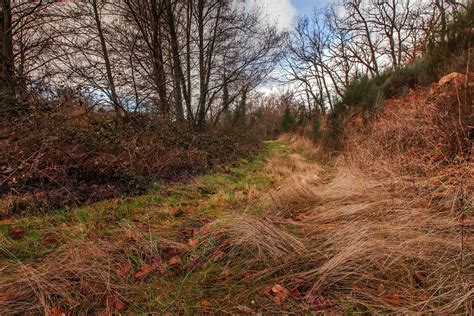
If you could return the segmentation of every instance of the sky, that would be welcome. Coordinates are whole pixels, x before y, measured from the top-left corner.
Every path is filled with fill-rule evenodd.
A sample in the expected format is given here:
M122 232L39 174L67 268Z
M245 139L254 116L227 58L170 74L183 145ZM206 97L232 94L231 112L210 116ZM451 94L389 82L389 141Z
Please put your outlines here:
M280 30L287 30L291 29L292 23L295 17L299 15L310 14L315 6L320 8L326 5L330 0L251 0L255 4L264 7L267 13L270 20L275 22Z
M315 7L322 8L330 2L335 0L248 0L247 5L262 7L266 14L269 21L276 23L277 28L281 31L291 31L295 18L299 15L307 15L311 14ZM289 85L279 83L269 80L258 87L257 91L267 94L277 93L286 89ZM277 69L275 73L279 73Z

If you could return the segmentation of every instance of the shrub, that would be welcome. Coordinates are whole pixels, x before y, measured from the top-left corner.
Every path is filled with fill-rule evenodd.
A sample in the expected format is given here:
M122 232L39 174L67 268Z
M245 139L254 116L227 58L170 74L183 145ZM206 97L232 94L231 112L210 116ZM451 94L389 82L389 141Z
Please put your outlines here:
M295 126L296 125L296 121L295 117L290 108L291 107L286 107L282 118L282 127L285 132L291 131Z
M387 78L381 80L381 88L385 97L392 97L406 94L408 87L424 86L436 81L439 77L438 62L435 58L429 57L425 58L416 60L411 64L409 64L399 69L387 71L384 76Z
M251 130L246 129L237 131L227 130L208 131L197 133L185 128L172 128L151 123L145 118L141 118L136 122L121 122L95 113L78 121L73 121L68 115L58 112L34 112L11 120L9 126L0 127L0 167L0 198L7 196L15 198L9 212L19 212L32 208L40 208L45 209L85 203L126 194L136 194L144 192L152 182L159 180L174 181L188 178L209 169L216 165L247 155L259 146L259 140L253 137Z
M318 117L315 118L313 118L311 122L311 129L310 136L311 140L315 141L321 138L321 129L320 118Z
M348 86L342 98L342 103L351 108L358 108L359 112L374 111L378 107L379 97L379 88L377 84L376 79L372 79L367 76L362 76L352 81Z

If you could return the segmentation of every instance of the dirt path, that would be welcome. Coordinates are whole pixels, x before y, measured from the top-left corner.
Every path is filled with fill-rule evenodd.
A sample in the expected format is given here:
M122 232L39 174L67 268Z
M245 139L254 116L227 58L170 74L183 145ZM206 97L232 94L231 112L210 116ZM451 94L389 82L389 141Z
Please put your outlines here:
M12 219L0 223L0 308L5 314L30 312L55 314L80 312L185 314L216 313L305 313L321 311L340 313L387 311L456 311L472 303L472 265L465 264L463 273L459 273L459 241L448 232L459 223L445 214L431 214L419 205L409 205L400 193L343 165L332 166L319 162L313 146L302 140L290 142L268 142L266 152L217 172L200 177L191 183L172 185L157 184L155 193L140 197L107 201L82 208L58 211L43 215ZM444 291L447 278L455 285ZM464 253L464 262L470 262L470 253Z

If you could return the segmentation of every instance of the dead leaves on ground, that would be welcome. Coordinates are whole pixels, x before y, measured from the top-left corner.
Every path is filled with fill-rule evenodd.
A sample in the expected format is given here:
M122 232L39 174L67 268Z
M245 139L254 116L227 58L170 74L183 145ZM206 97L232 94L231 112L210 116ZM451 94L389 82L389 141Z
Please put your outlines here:
M265 294L271 297L273 302L278 305L282 305L291 298L297 301L301 302L303 307L312 311L339 311L337 304L332 300L322 295L304 295L296 288L290 290L277 283L272 286L266 286L264 289Z
M108 309L113 312L118 312L122 311L126 309L126 305L121 298L117 295L107 295L105 298L105 307L106 305Z
M18 227L12 227L9 232L11 238L15 240L17 240L21 239L24 235L26 231L26 229L22 227Z
M180 257L176 256L174 256L168 260L168 264L171 266L179 265L181 262L181 261Z
M188 240L188 245L191 247L195 247L200 243L195 239L191 238L189 239Z
M204 308L208 308L211 307L211 303L207 300L203 300L200 302L200 306Z
M143 264L140 269L140 270L135 273L134 276L135 280L141 281L145 279L149 276L154 272L159 271L157 272L163 273L166 271L168 266L164 263L160 261L156 261L151 264Z
M133 268L130 259L129 259L117 269L117 273L119 277L123 278L127 276L132 270Z
M288 298L290 293L289 290L279 284L276 284L272 286L265 286L264 290L266 294L271 296L273 301L277 304L280 305Z

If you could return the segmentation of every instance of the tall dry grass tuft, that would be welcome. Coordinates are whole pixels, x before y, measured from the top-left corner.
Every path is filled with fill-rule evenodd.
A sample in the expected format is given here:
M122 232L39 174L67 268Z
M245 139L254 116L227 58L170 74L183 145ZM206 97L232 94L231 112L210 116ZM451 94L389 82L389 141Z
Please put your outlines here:
M282 134L278 140L282 142L287 143L289 148L290 148L302 155L308 158L313 159L320 159L322 155L321 154L321 147L310 140L304 137L300 136L296 134Z
M42 313L47 315L52 314L52 308L60 309L67 303L69 310L87 311L106 305L108 310L113 310L113 300L122 301L120 294L124 286L124 280L118 276L116 272L120 264L126 261L126 256L109 243L95 240L69 245L65 245L38 263L13 265L8 267L9 271L3 271L5 275L0 278L0 309L5 315Z
M309 161L300 154L280 155L277 154L269 161L266 167L267 171L280 178L281 184L275 189L270 191L264 199L264 203L267 209L272 209L272 214L282 217L291 217L295 214L295 210L303 210L308 206L313 205L318 202L314 191L322 181L320 174L323 170L318 164Z
M230 216L217 220L210 225L207 233L203 238L213 245L210 249L210 259L215 261L220 260L230 261L247 257L242 268L252 269L258 266L272 266L279 263L300 255L304 252L304 245L300 240L278 227L268 218L258 218L247 215L232 214Z

